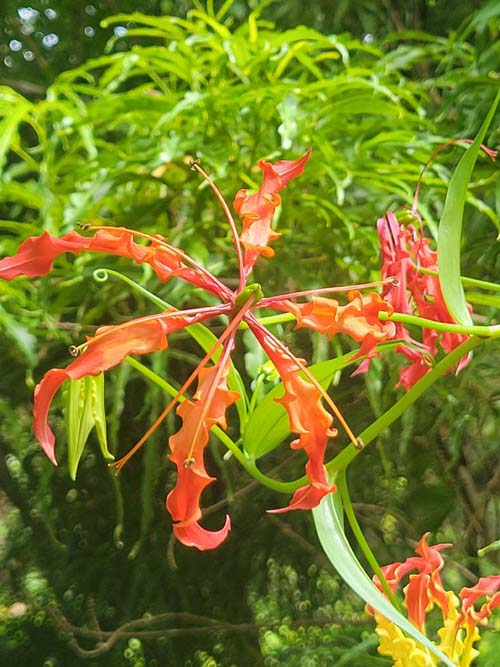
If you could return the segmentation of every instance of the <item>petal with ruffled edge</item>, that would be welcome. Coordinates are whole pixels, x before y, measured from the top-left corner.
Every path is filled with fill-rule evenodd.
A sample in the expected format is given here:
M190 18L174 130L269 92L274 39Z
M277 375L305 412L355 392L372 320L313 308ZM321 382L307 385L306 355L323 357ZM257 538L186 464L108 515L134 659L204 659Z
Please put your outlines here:
M208 442L210 429L214 424L226 429L226 420L225 415L227 408L239 398L239 394L227 388L227 377L230 366L230 358L229 353L233 345L233 337L227 342L223 353L215 365L201 370L198 376L198 387L192 401L185 399L176 411L182 419L182 425L178 432L169 438L170 453L169 457L177 466L178 474L175 487L167 496L166 506L174 521L173 532L183 544L203 550L215 548L225 539L230 528L229 516L227 517L223 529L213 532L205 529L197 523L201 517L200 497L204 489L215 480L207 474L204 462L204 450Z
M301 376L302 370L292 354L288 354L276 338L256 322L249 321L250 328L276 368L282 380L285 391L284 395L276 400L283 405L288 414L291 432L297 433L299 437L290 444L292 448L304 450L309 459L306 465L306 473L311 483L295 491L290 505L277 511L283 512L295 509L310 509L318 505L322 497L336 489L336 485L329 482L324 462L325 451L329 438L337 436L337 430L331 428L333 419L329 412L322 406L322 395L319 388Z
M338 333L345 333L355 340L362 343L362 348L359 352L359 356L373 356L373 351L378 343L393 339L396 334L396 328L394 323L389 321L381 321L378 316L381 311L391 315L393 311L392 305L383 300L377 293L373 292L363 295L355 290L350 290L348 294L349 303L341 306L336 299L320 297L312 297L311 301L304 303L295 303L289 300L271 299L268 304L271 308L292 313L297 321L297 328L306 327L327 335L331 337Z
M19 247L15 255L0 260L0 278L10 280L21 275L32 277L46 275L51 270L53 261L60 255L67 252L75 254L85 251L101 252L133 259L137 263L145 263L150 264L160 280L164 282L173 277L177 276L196 286L206 289L219 296L223 287L220 282L207 271L199 271L185 265L182 260L185 255L169 244L165 238L159 235L152 237L149 246L136 243L134 230L118 227L98 230L93 236L83 236L73 231L59 238L45 232L40 236L27 238Z
M264 175L262 185L256 193L250 195L246 189L240 190L236 195L233 204L234 208L243 220L243 228L240 239L245 249L244 266L245 277L249 275L259 255L270 257L274 255L273 249L269 247L268 243L281 235L272 230L271 225L273 216L281 201L278 192L282 189L293 179L299 177L302 173L310 155L310 148L302 157L294 161L282 160L273 164L262 160L258 165Z
M382 567L382 571L391 589L395 591L400 582L410 573L409 582L405 589L405 601L408 611L408 617L418 628L423 629L425 624L425 617L431 603L435 603L441 608L444 620L448 617L450 606L450 599L441 582L440 571L445 563L439 551L450 547L452 544L440 544L431 546L427 544L428 532L421 537L416 549L417 556L410 557L403 562L398 562ZM381 591L383 590L378 578L374 576L374 581ZM417 574L410 574L415 570Z
M121 325L100 327L94 337L88 339L85 348L81 354L64 369L52 369L47 372L35 389L33 414L35 436L51 461L56 464L54 449L55 445L55 436L48 424L48 414L54 395L66 379L76 380L88 375L97 375L117 365L129 354L145 354L167 348L167 334L212 317L218 314L220 309L204 309L197 313L183 315L181 310L162 314L154 317L150 316L131 321Z
M382 278L393 276L398 278L398 285L384 285L382 297L391 304L396 312L412 315L415 310L420 317L446 323L454 323L444 301L438 275L438 254L431 249L429 240L413 225L401 225L393 212L388 212L376 222L382 253ZM408 390L431 369L434 356L439 352L438 344L445 352L449 353L467 339L466 335L447 332L439 333L429 328L423 330L421 343L414 341L403 323L396 323L396 337L409 342L413 347L405 349L402 345L396 349L410 360L411 366L402 369L398 386L403 386ZM456 372L462 370L469 362L471 356L467 355L457 363ZM422 273L421 268L426 269L434 273Z
M500 575L491 575L491 576L480 578L478 582L474 586L462 589L459 595L462 601L462 610L457 625L465 624L471 628L479 624L484 624L495 608L500 606ZM475 609L474 604L482 597L487 598L478 611Z

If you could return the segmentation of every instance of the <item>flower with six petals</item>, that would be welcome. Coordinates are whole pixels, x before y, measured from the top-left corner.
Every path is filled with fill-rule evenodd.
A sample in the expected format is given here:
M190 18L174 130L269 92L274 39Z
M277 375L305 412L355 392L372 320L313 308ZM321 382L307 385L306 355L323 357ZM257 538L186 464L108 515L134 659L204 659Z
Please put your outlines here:
M246 283L259 255L270 257L275 253L268 244L279 235L272 230L273 215L281 200L278 193L292 180L300 176L309 158L309 150L298 161L259 162L264 178L260 189L253 195L242 189L236 196L233 206L242 218L243 228L239 237L229 208L213 183L197 164L192 165L206 177L222 204L232 231L239 265L239 289L232 290L180 249L171 245L165 237L123 228L103 227L90 229L92 235L86 236L73 231L59 238L45 232L41 236L25 239L15 255L0 260L0 277L7 280L23 275L31 278L48 274L56 257L64 253L98 252L130 258L136 262L149 264L161 282L177 277L218 297L220 305L184 310L171 309L116 325L101 327L76 350L81 352L66 368L49 370L36 387L34 398L34 432L46 455L55 463L55 437L48 423L49 408L56 393L66 379L76 380L89 375L97 375L117 365L129 354L145 354L167 348L169 334L194 324L225 316L228 321L225 331L157 421L154 428L178 402L177 412L182 422L180 429L169 438L170 460L177 466L177 482L167 498L167 508L172 517L174 534L182 543L202 549L213 549L224 540L230 528L229 516L219 531L209 531L201 526L200 496L213 481L205 469L204 453L212 426L226 427L226 410L241 397L227 383L238 326L244 322L268 355L283 380L284 395L278 400L288 414L291 432L297 435L291 446L307 454L306 473L309 482L297 490L288 506L278 511L313 508L336 487L327 478L324 460L327 442L338 433L332 425L334 413L356 445L356 441L335 405L301 360L258 321L254 314L255 308L264 307L291 312L297 317L297 326L306 326L330 335L343 331L361 343L362 353L370 354L377 343L394 337L395 328L392 323L378 321L377 312L392 313L392 306L374 293L363 296L353 291L346 306L340 306L337 300L320 297L306 303L294 303L296 296L310 296L310 292L287 294L264 298L260 286ZM185 394L196 379L198 387L191 399ZM339 288L322 288L321 292L335 291ZM142 444L144 437L131 451Z

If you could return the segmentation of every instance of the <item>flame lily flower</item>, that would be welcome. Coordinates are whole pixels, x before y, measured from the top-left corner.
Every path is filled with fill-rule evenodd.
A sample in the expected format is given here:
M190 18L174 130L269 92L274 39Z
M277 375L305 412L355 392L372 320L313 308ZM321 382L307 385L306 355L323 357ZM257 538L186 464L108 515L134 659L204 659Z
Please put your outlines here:
M66 368L49 370L36 387L34 398L34 425L35 435L49 459L56 464L54 435L48 424L49 409L55 394L66 379L76 380L88 375L96 375L117 365L129 354L145 354L167 348L169 334L188 326L224 315L230 320L225 331L141 440L117 464L119 469L142 444L175 405L183 426L169 439L170 459L177 467L177 485L167 496L166 506L173 519L173 532L182 543L202 549L216 548L231 530L229 516L219 531L209 531L201 526L200 496L213 480L204 467L204 452L212 425L226 428L226 409L240 397L228 387L227 381L238 325L245 322L276 367L283 381L285 393L279 401L288 413L291 431L299 436L290 446L304 450L308 458L306 469L308 484L297 490L288 506L278 511L309 509L317 505L323 496L336 488L326 477L324 457L328 440L338 432L331 426L335 415L353 443L358 444L334 403L307 369L304 361L296 358L290 350L259 323L253 312L258 307L274 308L295 313L298 326L307 326L330 335L345 331L370 352L377 342L394 337L394 324L377 320L378 311L392 312L392 306L374 293L364 296L352 291L347 307L332 299L318 298L309 303L294 303L293 298L311 296L311 291L264 298L260 285L246 283L259 255L270 257L275 253L268 244L279 235L271 227L273 215L280 202L279 191L301 174L309 158L309 150L298 161L259 162L264 177L260 189L253 195L242 189L236 196L233 206L243 220L243 230L239 236L230 210L216 186L196 162L192 165L209 183L221 203L232 232L239 268L239 288L233 291L180 249L171 245L165 237L123 228L101 227L87 229L95 233L88 237L73 231L59 238L45 232L41 236L25 239L15 255L0 260L0 278L9 280L21 275L32 277L48 274L56 257L64 253L99 252L130 258L137 263L148 263L162 283L177 277L218 297L221 303L214 306L184 310L169 309L161 313L131 320L122 324L101 327L75 350L78 355ZM191 399L184 395L196 379L198 386ZM338 292L340 288L322 288L321 293ZM212 364L215 351L220 354Z
M382 267L382 277L395 276L399 281L397 285L385 283L381 297L399 313L408 314L417 313L420 317L444 323L455 323L446 306L441 290L437 273L437 253L430 248L429 240L421 235L421 231L411 224L407 226L399 224L394 213L388 212L377 221L377 230L379 235L383 262ZM402 323L396 323L396 337L411 344L398 346L397 351L407 358L411 365L402 368L398 385L409 389L430 370L440 346L445 352L449 353L467 339L466 335L447 332L441 334L431 329L423 329L421 342L415 341ZM457 365L456 372L460 371L467 365L469 358L464 356ZM421 267L434 273L421 272Z
M477 625L484 625L495 608L500 606L500 574L479 579L476 585L469 588L463 588L458 597L451 591L445 591L439 574L445 564L440 552L444 549L449 548L451 544L440 544L432 546L427 544L428 532L419 541L416 551L417 556L409 557L405 562L397 562L383 567L382 571L391 589L395 591L401 582L409 575L408 583L403 590L404 594L404 604L408 611L408 618L418 629L425 633L425 626L428 615L435 606L440 610L443 625L437 632L440 642L438 647L460 667L468 667L479 652L472 646L480 639ZM411 667L418 664L427 667L437 665L437 659L425 648L417 644L414 640L404 636L398 628L368 606L366 611L375 616L380 643L379 653L392 656L396 667ZM481 599L485 599L480 608L476 610L475 603ZM384 592L378 578L374 577L375 584Z

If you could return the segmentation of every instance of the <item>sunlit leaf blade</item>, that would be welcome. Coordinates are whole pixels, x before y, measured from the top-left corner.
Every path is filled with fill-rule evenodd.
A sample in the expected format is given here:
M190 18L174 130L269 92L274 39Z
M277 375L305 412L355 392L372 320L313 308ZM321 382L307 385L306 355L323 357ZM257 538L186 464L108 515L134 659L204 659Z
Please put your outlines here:
M466 325L473 325L472 320L469 312L460 278L460 267L461 233L463 216L468 187L477 156L500 99L500 90L475 139L462 157L449 183L444 209L439 226L438 251L439 280L444 299L449 311L458 323Z
M33 367L36 365L37 359L35 352L36 341L36 337L29 332L26 327L21 324L0 305L0 332L6 335L12 343L12 346L20 350L29 366Z
M322 547L332 564L343 579L364 601L428 649L445 664L451 667L457 666L446 656L427 638L421 633L401 614L392 605L377 588L359 563L344 533L343 528L341 499L338 494L330 494L324 497L319 506L312 510L316 528Z
M7 116L0 122L0 172L3 168L7 155L12 143L15 143L15 139L18 132L19 125L28 107L27 103L21 103Z

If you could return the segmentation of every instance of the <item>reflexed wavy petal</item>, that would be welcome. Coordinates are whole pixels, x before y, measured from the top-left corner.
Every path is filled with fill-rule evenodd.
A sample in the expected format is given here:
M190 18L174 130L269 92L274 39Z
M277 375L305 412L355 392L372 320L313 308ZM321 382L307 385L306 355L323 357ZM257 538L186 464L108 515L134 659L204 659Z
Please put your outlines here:
M385 284L382 297L393 306L396 312L410 314L414 312L420 317L444 323L454 323L454 319L449 312L444 300L438 276L420 272L421 267L437 273L437 253L431 249L429 239L423 237L421 231L412 225L399 224L394 214L388 211L377 223L383 262L381 271L383 279L393 276L398 277L399 285ZM431 368L433 359L439 352L440 347L444 352L449 353L468 338L464 335L446 332L440 333L428 328L423 329L421 342L415 341L402 323L396 323L396 337L409 342L413 347L399 347L398 351L408 358L411 364L401 371L399 383L408 390ZM457 363L457 372L464 368L470 359L467 355Z
M117 365L129 354L145 354L167 348L167 334L212 316L211 312L206 310L201 313L186 316L176 310L174 316L159 315L156 319L149 317L130 321L123 325L100 327L94 337L88 339L85 348L79 356L64 369L52 369L47 372L35 389L33 414L35 436L51 461L56 464L54 451L55 437L47 422L49 409L55 393L66 379L76 380L88 375L96 375Z
M201 369L198 378L198 387L193 400L185 400L176 411L182 419L182 425L178 432L169 438L170 453L169 457L177 466L178 474L175 487L167 496L166 506L174 522L174 532L178 539L185 544L203 549L216 548L225 537L230 527L228 518L224 529L215 533L208 532L196 523L201 517L200 498L203 491L214 479L207 474L204 461L204 450L208 442L210 429L214 424L226 429L226 420L225 415L227 408L239 398L239 393L227 389L227 377L230 367L230 358L228 352L234 343L230 340L229 347L214 366Z
M196 522L185 525L179 524L174 524L173 529L173 533L180 542L186 546L194 547L202 551L214 549L218 547L226 539L231 527L230 518L227 514L223 528L217 531L210 531L205 529Z
M324 495L335 490L335 485L329 482L324 464L325 451L329 438L337 436L337 431L331 428L333 417L322 405L322 395L319 389L309 381L301 377L302 371L294 356L286 353L275 337L262 327L249 323L253 333L278 371L286 393L278 400L288 413L291 431L298 434L298 438L291 443L292 448L304 450L309 459L306 465L306 473L311 483L296 492L289 507L281 510L305 508L309 509L316 506Z
M274 251L269 247L268 243L281 235L272 230L271 225L274 214L281 202L278 192L282 189L293 179L301 175L310 155L310 148L302 157L294 161L282 160L273 164L262 160L258 165L263 172L264 176L260 189L255 194L249 194L245 188L237 193L233 203L234 208L243 220L243 229L240 239L245 249L244 266L245 276L249 275L259 255L270 257L274 255Z
M160 280L164 282L173 277L178 276L197 286L207 289L219 295L220 289L215 278L211 281L209 273L202 273L185 265L182 261L184 254L167 244L166 239L158 234L150 245L139 244L134 239L134 231L119 227L113 229L108 228L99 230L92 236L83 236L73 231L59 238L45 231L41 236L28 238L19 247L18 251L14 256L3 258L0 262L0 278L10 280L21 275L32 277L46 275L51 270L54 259L67 252L75 254L85 251L101 252L131 258L137 263L149 263Z
M297 321L297 327L307 327L331 337L338 333L344 333L362 344L360 355L370 355L376 344L394 338L396 334L396 328L394 323L389 321L381 321L378 317L379 312L393 313L393 307L374 292L363 295L355 290L351 290L348 294L349 303L341 306L336 299L320 297L312 297L311 301L304 303L295 303L289 300L274 300L268 304L274 309L292 313Z

